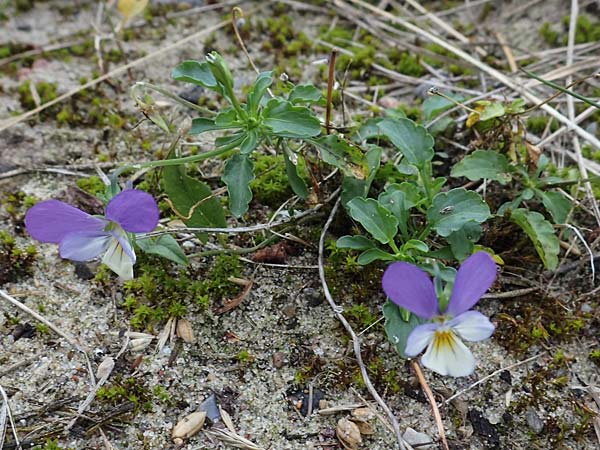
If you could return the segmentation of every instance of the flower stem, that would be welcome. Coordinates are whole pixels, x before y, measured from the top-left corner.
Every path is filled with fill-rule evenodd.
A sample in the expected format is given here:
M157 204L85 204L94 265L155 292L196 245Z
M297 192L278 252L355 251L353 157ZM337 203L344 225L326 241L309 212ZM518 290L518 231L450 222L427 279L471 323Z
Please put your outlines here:
M193 109L207 115L214 116L215 112L209 109L193 103L186 100L161 87L155 85L150 83L141 81L136 83L133 87L139 86L153 90L174 101L182 105Z

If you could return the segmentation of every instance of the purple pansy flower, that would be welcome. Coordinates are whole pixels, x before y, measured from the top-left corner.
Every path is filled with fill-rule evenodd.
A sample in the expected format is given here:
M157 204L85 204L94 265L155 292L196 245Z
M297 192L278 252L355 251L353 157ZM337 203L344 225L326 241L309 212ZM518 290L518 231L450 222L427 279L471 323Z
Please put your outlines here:
M157 225L159 218L159 209L153 197L144 191L129 189L123 191L111 199L107 205L104 217L92 216L66 203L56 200L49 200L38 203L28 210L25 219L26 228L32 237L42 242L58 243L61 257L77 261L87 261L103 255L102 262L124 279L133 279L133 266L136 260L136 256L126 232L135 233L151 232Z
M465 260L457 272L450 300L444 311L440 310L434 285L428 274L415 266L404 262L393 263L385 271L382 282L384 291L394 303L431 322L417 326L408 337L405 353L409 356L416 356L427 348L422 358L423 365L440 374L457 377L470 375L475 369L475 359L472 353L462 342L461 338L468 341L480 341L490 337L495 328L488 318L479 312L470 310L490 287L496 278L497 267L490 255L485 252L477 252Z

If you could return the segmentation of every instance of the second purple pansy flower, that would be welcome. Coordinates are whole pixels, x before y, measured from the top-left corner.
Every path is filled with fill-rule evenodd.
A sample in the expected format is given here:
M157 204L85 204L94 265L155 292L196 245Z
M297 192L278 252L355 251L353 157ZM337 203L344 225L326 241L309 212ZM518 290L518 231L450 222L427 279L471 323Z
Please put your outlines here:
M129 189L123 191L111 199L107 205L104 218L93 216L64 202L56 200L49 200L38 203L28 210L25 219L25 225L31 236L39 241L58 244L61 257L77 261L87 261L103 255L102 262L124 279L132 279L136 256L126 232L135 233L151 232L157 226L159 218L159 209L153 197L144 191Z
M405 353L410 356L416 356L426 348L422 361L423 365L440 374L457 377L470 375L475 369L475 358L461 340L474 341L484 340L491 336L495 328L488 318L479 312L470 310L493 284L497 274L497 267L490 255L484 252L478 252L466 259L457 272L450 300L446 309L441 311L433 282L427 273L413 265L403 262L392 263L385 272L382 281L383 289L392 302L431 322L417 326L408 337Z

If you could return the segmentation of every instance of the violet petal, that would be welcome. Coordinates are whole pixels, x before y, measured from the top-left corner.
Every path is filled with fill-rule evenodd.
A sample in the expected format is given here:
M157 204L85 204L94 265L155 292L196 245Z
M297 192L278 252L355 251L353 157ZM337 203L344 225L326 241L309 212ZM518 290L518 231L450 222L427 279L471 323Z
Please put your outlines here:
M408 337L405 350L405 354L410 357L413 357L421 353L433 340L435 335L435 331L441 326L437 323L428 323L419 325L412 330Z
M129 232L136 233L150 232L156 228L159 218L159 210L156 202L152 196L144 191L132 189L128 189L123 191L110 200L106 209L106 218L119 224L125 230Z
M136 256L133 248L126 234L122 229L118 228L118 229L111 231L111 233L118 241L120 245L123 250L129 257L134 265L136 261Z
M33 238L42 242L60 243L67 234L77 232L87 232L91 233L101 231L105 226L106 222L99 218L90 215L66 203L56 200L47 200L36 204L27 211L25 218L25 224L28 231Z
M104 232L78 232L67 234L60 243L59 249L61 257L75 261L87 261L96 258L106 251L111 235Z
M479 312L473 310L461 314L448 322L448 326L462 338L468 341L479 341L487 339L493 334L495 327L487 317Z
M446 312L452 316L456 316L468 310L477 303L482 296L492 285L497 275L497 267L493 259L488 253L482 251L474 254L465 260L459 269L456 276L450 301Z
M383 276L382 283L383 289L388 297L396 304L410 311L420 317L430 319L439 313L437 298L433 284L428 274L415 266L404 262L397 262L389 265Z

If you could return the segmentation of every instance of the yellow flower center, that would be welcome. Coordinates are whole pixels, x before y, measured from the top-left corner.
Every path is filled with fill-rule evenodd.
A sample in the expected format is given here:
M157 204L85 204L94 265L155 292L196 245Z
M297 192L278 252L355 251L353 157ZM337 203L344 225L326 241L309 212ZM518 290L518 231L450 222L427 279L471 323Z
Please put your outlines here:
M454 352L455 348L455 335L451 329L447 328L448 329L439 329L435 331L434 336L433 342L434 348L437 353L441 349L450 350Z

